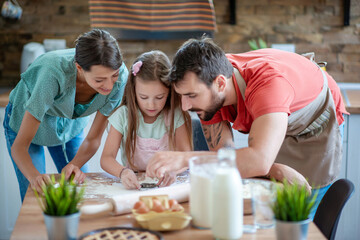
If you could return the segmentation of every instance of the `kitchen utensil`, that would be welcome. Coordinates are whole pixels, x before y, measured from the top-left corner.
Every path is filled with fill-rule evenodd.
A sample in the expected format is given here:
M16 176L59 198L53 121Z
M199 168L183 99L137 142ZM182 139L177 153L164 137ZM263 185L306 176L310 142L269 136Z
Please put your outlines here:
M140 184L141 188L155 188L159 186L155 183L142 183Z

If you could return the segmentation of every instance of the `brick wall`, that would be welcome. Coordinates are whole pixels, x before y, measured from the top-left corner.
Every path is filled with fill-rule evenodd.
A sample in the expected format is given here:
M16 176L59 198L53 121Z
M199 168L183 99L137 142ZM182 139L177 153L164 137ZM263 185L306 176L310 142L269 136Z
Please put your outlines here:
M227 52L239 53L249 50L247 40L262 37L268 44L277 43L290 43L295 44L297 53L313 51L317 54L315 59L328 62L327 70L338 82L360 82L360 0L351 0L351 11L350 26L343 27L343 0L256 0L248 1L236 0L236 25L229 24L229 4L227 0L214 0L218 31L215 35L215 41ZM22 47L29 42L38 42L42 43L45 38L61 38L66 39L68 47L74 47L73 42L79 34L90 29L87 0L18 0L24 11L20 21L11 21L0 18L0 87L9 86L14 86L19 79L19 72ZM159 49L165 52L171 58L184 40L158 41L118 41L128 67L136 56L145 51L153 49Z

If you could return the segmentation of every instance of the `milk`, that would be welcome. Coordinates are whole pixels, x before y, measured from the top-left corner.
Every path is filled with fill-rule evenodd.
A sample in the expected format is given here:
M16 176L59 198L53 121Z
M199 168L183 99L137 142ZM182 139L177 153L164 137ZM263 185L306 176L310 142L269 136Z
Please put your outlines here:
M190 200L190 213L193 219L192 222L195 227L204 228L211 228L211 220L212 218L210 208L211 210L212 186L212 180L208 177L195 174L191 174L190 177L191 181Z
M192 226L199 228L210 228L212 221L211 211L212 207L212 183L214 175L218 166L216 156L201 156L190 159L190 213L192 217Z
M238 170L235 166L235 150L229 149L223 150L228 152L224 156L218 153L222 158L226 158L226 161L221 161L224 159L220 159L219 167L216 172L215 177L213 181L212 196L212 232L215 239L239 239L243 233L243 190L242 181Z

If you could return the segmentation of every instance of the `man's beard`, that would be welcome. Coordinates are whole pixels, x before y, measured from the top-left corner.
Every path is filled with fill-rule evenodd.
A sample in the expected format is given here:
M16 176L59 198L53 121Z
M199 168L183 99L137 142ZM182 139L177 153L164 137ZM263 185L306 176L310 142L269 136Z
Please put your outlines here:
M226 98L221 98L214 93L212 95L212 99L214 99L214 100L210 105L209 109L206 109L206 110L194 108L190 109L190 111L203 111L203 117L202 117L199 115L198 115L201 120L207 121L211 120L214 116L222 107L224 103L225 99Z

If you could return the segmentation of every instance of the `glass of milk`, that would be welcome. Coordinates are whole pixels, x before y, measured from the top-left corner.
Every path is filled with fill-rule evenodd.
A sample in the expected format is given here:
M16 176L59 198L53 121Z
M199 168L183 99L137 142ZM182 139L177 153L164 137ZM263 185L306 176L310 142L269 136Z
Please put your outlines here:
M189 160L190 176L190 213L192 217L192 223L194 227L202 229L207 229L211 227L212 221L211 211L212 207L212 184L218 165L218 160L216 155L203 155L193 157Z

